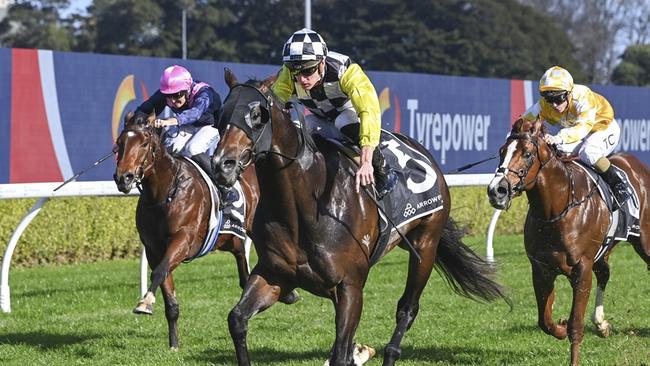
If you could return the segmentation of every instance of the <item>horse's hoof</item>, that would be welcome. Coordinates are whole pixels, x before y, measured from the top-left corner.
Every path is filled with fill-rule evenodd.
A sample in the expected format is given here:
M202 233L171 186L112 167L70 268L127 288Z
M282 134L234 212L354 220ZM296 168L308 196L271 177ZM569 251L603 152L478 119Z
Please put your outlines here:
M145 304L144 302L140 302L133 310L133 313L138 314L152 315L153 313L153 308L151 304Z
M355 366L359 366L362 365L371 359L376 353L375 349L367 345L355 344L354 348L353 357Z
M177 347L172 346L171 348L170 346L170 351L174 352L178 352L179 350L180 349L176 346Z
M603 323L598 324L598 335L603 338L606 338L610 336L611 334L611 328L610 324L606 321L601 322Z

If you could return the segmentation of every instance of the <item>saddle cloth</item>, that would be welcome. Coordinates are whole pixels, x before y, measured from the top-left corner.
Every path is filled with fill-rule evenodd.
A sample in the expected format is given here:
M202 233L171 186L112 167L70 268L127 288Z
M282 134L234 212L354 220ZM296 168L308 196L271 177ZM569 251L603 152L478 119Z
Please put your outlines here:
M246 208L244 195L239 181L232 187L238 191L239 199L231 205L220 210L215 210L215 202L218 196L218 192L212 181L204 171L199 166L199 165L189 158L185 157L185 159L195 166L199 171L206 184L210 187L211 197L211 204L210 217L208 231L201 248L195 256L185 259L184 262L188 262L192 260L203 256L212 251L217 241L218 235L225 233L232 234L245 240L246 234L243 223L245 215Z
M630 187L633 194L620 209L613 211L613 205L614 199L609 185L589 166L581 161L573 160L572 162L584 170L596 185L600 195L605 202L610 212L610 226L605 239L596 255L595 261L599 260L616 241L627 240L629 236L640 236L639 217L639 199L636 191L629 181L627 174L621 169L613 165L612 166L627 186Z
M393 169L399 179L393 190L380 201L378 209L380 217L380 233L377 244L370 258L371 265L375 264L384 254L388 244L389 237L392 232L414 220L442 209L443 205L437 174L432 167L432 163L427 156L405 144L390 132L382 130L379 145L389 167ZM345 149L349 150L350 146L341 141L333 139L327 139L336 145ZM359 150L355 145L354 150L358 156Z

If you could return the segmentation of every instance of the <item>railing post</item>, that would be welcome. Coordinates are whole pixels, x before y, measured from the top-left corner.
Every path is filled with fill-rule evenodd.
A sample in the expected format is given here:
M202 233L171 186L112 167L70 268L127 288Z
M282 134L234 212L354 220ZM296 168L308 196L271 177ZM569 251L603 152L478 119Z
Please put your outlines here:
M493 262L494 258L493 241L494 233L498 219L502 211L503 210L495 209L493 214L491 218L487 234L486 253L486 259L491 262Z
M19 239L24 231L30 223L37 215L48 198L46 197L41 197L29 211L21 221L12 235L6 248L3 256L1 273L0 274L0 307L3 312L7 313L11 313L10 294L10 289L8 281L10 264L13 253Z

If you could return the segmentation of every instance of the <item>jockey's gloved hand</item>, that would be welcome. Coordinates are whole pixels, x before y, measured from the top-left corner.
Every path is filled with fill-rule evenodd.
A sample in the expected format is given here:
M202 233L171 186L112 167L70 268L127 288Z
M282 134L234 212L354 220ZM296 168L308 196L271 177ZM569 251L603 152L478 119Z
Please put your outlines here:
M557 135L544 134L544 140L547 144L552 145L559 145L563 143L563 141L561 137Z

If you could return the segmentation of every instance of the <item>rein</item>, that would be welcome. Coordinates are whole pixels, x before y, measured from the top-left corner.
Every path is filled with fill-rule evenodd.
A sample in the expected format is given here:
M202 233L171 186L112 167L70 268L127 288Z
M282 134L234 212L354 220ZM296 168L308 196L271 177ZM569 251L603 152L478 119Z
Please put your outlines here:
M142 195L143 190L142 183L145 170L150 161L153 163L156 158L156 152L154 148L154 144L150 141L149 142L149 148L137 170L137 174L134 178L135 186ZM176 167L173 178L173 182L170 188L164 202L169 203L175 198L182 183L190 178L183 178L178 175L182 166L172 159L172 162ZM152 133L147 139L150 140L157 134ZM148 159L151 155L151 160ZM130 131L137 132L132 130Z
M521 170L516 173L520 180L518 184L513 188L521 191L530 184L536 184L540 173L542 170L550 161L555 159L555 156L551 154L548 160L542 162L539 153L539 145L536 139L529 133L515 133L508 136L507 140L526 140L530 142L535 146L537 159L540 163L540 166L534 178L530 182L525 182L525 178L532 166L532 162L527 166L525 171ZM565 217L571 209L580 205L591 198L596 191L596 187L593 186L587 195L580 200L576 201L575 184L571 170L567 168L569 177L569 181L571 192L571 197L569 202L565 208L557 215L549 219L544 219L531 215L537 221L548 224L554 223ZM503 168L499 168L500 169L503 173Z

